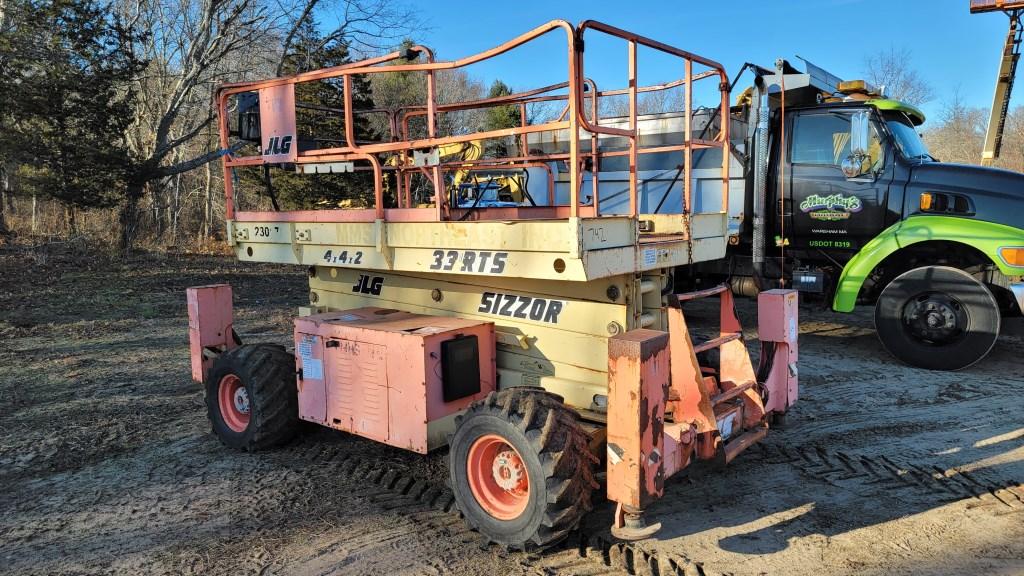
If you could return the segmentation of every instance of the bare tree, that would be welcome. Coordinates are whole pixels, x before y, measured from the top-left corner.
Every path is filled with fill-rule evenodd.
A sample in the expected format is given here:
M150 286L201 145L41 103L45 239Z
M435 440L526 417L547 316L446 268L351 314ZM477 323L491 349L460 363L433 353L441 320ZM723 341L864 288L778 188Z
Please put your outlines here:
M374 106L386 110L396 110L407 107L425 106L426 102L426 75L421 72L387 72L370 75L370 82L373 90ZM435 84L438 104L469 102L483 99L487 93L483 83L473 78L463 69L439 70L435 75ZM446 112L439 115L437 127L438 133L444 136L470 133L481 129L486 107L466 110ZM386 138L391 136L387 118L379 113L370 117L371 125L376 133ZM426 123L422 117L414 117L409 121L410 137L424 137L426 133Z
M250 47L263 35L268 23L267 10L252 0L180 0L176 2L163 2L159 0L130 0L123 8L125 17L139 34L139 40L130 48L150 63L133 87L139 95L134 120L128 139L135 161L128 183L120 220L122 231L121 244L123 250L130 250L139 218L139 203L148 188L158 189L161 181L200 166L217 157L217 150L196 150L184 157L185 148L215 119L211 98L214 83L224 77L223 65L241 50Z
M486 94L486 88L482 82L473 78L463 69L441 70L436 76L436 85L439 103L466 102L483 99ZM456 111L443 114L439 120L439 129L442 134L447 135L465 134L480 130L483 123L486 109L471 109L462 111Z
M637 99L637 115L643 115L676 112L683 112L685 108L685 87L674 87L672 88L640 93ZM625 117L629 115L629 95L622 94L599 98L600 113L602 117Z
M980 160L987 116L987 110L966 106L958 90L954 91L952 97L945 105L941 117L924 134L926 143L933 155L946 162L969 163L977 164Z
M912 67L912 52L908 49L891 47L887 50L879 51L865 58L863 71L865 79L872 84L880 88L884 87L887 96L914 105L921 105L933 99L933 91L930 85Z
M1003 145L1000 158L996 160L996 166L1024 173L1024 106L1018 106L1010 111L1004 131Z
M393 38L412 25L412 20L392 2L376 0L121 0L124 17L138 32L140 40L131 48L151 63L134 87L141 95L129 141L136 159L120 217L122 250L129 250L139 221L139 204L148 190L155 200L175 176L197 168L221 156L225 152L209 145L209 139L202 136L214 122L213 94L218 83L275 75L298 27L321 12L337 20L329 37L369 48ZM171 205L165 200L156 202L156 206Z
M284 13L295 15L287 20L280 53L274 75L281 75L297 34L303 25L321 14L328 25L333 24L319 41L319 46L303 47L305 53L310 54L321 51L334 42L344 41L352 51L358 53L370 53L389 48L413 29L415 14L398 3L385 0L301 0L287 8L279 3L278 8Z

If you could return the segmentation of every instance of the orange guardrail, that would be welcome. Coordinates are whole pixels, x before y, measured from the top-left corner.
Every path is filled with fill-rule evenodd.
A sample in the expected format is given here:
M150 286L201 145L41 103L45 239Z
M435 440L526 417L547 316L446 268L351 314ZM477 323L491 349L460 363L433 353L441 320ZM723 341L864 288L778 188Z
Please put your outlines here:
M216 95L226 199L226 218L238 221L298 221L335 222L464 220L468 215L464 208L448 205L444 173L458 171L545 168L548 174L548 201L554 205L474 209L473 219L521 219L601 216L598 189L601 160L626 156L629 168L629 216L638 216L637 175L639 157L644 154L679 152L682 160L684 211L691 211L693 150L716 148L722 149L722 211L728 207L729 151L729 82L723 67L715 61L609 25L587 20L577 26L555 19L487 51L454 61L438 62L428 48L420 46L344 65L268 80L221 85ZM373 172L374 207L365 209L263 212L237 211L234 200L234 169L254 166L343 163L348 171ZM436 77L439 72L460 69L504 54L549 34L565 35L566 81L504 96L460 102L438 103ZM638 124L638 96L642 93L684 87L684 140L677 144L641 146ZM353 77L406 72L424 75L426 102L392 109L355 110L353 104ZM584 35L601 34L625 41L628 60L628 87L600 92L595 82L584 75ZM509 128L439 136L438 114L497 107L513 106L519 109L520 125ZM243 93L258 93L261 143L258 155L240 155L232 143L228 117L229 99ZM342 116L344 131L330 147L302 150L297 145L295 108L299 107ZM442 161L409 162L418 154L445 146L511 137L518 143L519 153L500 157ZM692 139L693 84L707 78L717 78L721 98L716 107L721 129L710 139ZM642 46L681 59L682 78L661 84L637 86L637 49ZM338 79L342 82L344 105L340 110L296 102L295 85ZM387 116L390 141L357 142L355 122L356 114L381 114ZM599 99L624 95L629 99L627 128L601 125ZM529 134L565 133L569 150L544 153L528 147ZM546 102L564 102L564 109L556 118L534 124L527 121L526 106ZM413 175L419 175L431 184L434 192L432 208L415 208L410 190ZM569 202L555 205L553 168L561 165L568 168ZM602 149L598 134L627 139L626 149ZM392 174L395 188L394 205L385 207L384 174ZM425 136L411 138L410 120L425 118ZM580 202L585 171L593 184L592 200ZM410 54L425 55L425 62L410 62ZM590 151L580 149L584 138L590 142ZM694 72L694 65L707 69Z

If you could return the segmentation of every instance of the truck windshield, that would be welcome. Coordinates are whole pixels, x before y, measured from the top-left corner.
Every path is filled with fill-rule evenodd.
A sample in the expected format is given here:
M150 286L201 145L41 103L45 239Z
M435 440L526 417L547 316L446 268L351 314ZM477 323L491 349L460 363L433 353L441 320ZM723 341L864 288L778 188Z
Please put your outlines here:
M885 115L888 127L894 136L898 147L903 156L909 159L915 159L934 160L909 119L903 113L891 113Z

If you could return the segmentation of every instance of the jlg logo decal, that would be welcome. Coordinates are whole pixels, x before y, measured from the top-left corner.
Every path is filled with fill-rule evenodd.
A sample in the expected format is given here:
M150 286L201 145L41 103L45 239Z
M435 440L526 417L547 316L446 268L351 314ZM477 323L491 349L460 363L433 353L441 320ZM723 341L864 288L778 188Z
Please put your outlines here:
M527 319L535 321L556 324L559 316L565 305L564 301L488 292L484 292L481 298L481 302L478 312L504 316L512 318Z
M366 275L360 275L356 284L352 286L352 291L356 293L368 294L378 296L381 294L384 278L379 276L373 277Z
M266 149L263 153L265 155L275 155L288 154L290 150L293 139L293 136L275 137L270 138L269 143Z

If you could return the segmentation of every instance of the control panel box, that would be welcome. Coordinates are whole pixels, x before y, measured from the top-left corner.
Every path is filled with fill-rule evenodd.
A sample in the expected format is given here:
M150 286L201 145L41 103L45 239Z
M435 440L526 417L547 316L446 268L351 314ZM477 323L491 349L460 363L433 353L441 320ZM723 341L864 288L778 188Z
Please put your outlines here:
M445 444L447 434L454 430L454 415L496 389L494 324L490 322L416 314L390 309L367 307L295 318L295 340L300 418L423 454Z

